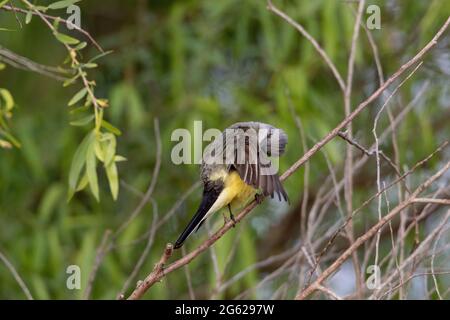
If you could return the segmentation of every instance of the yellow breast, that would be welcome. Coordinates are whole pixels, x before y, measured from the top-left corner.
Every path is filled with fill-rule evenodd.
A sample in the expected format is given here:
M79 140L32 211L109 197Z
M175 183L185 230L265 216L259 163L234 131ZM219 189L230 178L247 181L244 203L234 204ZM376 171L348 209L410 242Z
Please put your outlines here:
M211 176L216 179L223 179L224 183L224 187L217 199L205 215L203 219L208 218L211 214L220 210L224 208L230 204L232 212L237 213L236 211L244 206L249 200L251 196L255 194L256 190L252 187L246 184L240 177L238 173L234 171L230 172L222 171L216 172Z
M232 171L225 180L225 187L231 197L230 202L233 210L239 209L245 205L255 193L256 189L249 185L244 182L236 171Z

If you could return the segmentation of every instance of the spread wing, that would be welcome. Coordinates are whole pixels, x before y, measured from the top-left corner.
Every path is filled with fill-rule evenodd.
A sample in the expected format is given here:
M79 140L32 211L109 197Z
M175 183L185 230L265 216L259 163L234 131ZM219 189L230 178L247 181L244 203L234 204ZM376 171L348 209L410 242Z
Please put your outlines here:
M261 190L264 196L270 196L273 198L276 193L279 200L283 199L288 202L288 196L281 183L276 168L271 161L270 156L279 156L283 154L287 143L287 136L282 130L266 124L255 122L246 122L242 123L237 123L224 132L226 146L232 145L237 147L231 148L226 148L225 154L234 159L232 166L236 169L243 181L252 186Z

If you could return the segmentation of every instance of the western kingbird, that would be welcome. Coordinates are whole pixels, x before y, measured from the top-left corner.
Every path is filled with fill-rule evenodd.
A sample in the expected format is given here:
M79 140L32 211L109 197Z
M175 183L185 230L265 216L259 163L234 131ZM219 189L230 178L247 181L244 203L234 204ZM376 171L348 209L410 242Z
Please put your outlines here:
M287 136L284 131L268 124L257 122L241 122L233 125L228 128L204 149L201 167L201 177L204 187L202 200L200 206L191 220L176 242L174 248L180 248L186 239L192 232L197 230L210 215L228 206L230 217L234 222L233 210L241 208L254 196L257 202L262 201L263 197L278 195L279 200L288 201L288 197L280 181L275 166L269 157L278 157L283 154L287 143Z

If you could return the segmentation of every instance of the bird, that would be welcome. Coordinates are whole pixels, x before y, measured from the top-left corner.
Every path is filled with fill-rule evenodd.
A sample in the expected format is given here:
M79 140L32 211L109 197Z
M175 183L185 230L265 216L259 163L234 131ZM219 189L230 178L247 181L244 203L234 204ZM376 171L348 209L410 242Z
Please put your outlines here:
M223 209L228 208L230 219L235 223L233 211L241 208L249 202L253 196L257 203L261 203L264 197L277 195L279 200L289 202L288 196L282 185L277 172L277 168L271 158L280 156L284 153L287 142L287 135L283 130L262 122L238 122L225 129L222 133L204 149L201 165L200 176L203 183L203 191L201 203L190 221L175 243L174 248L179 249L193 232L198 230L208 217ZM224 220L227 221L224 213Z

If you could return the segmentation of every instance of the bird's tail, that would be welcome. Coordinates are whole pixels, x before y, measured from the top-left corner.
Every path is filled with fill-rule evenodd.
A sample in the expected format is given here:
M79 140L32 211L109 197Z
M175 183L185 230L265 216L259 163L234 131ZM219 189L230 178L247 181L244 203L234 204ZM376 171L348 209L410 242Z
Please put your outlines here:
M204 191L202 201L197 211L185 229L182 233L178 238L174 246L175 250L176 249L180 248L184 242L194 230L197 231L204 221L203 219L209 210L217 199L220 194L214 190L209 191Z

